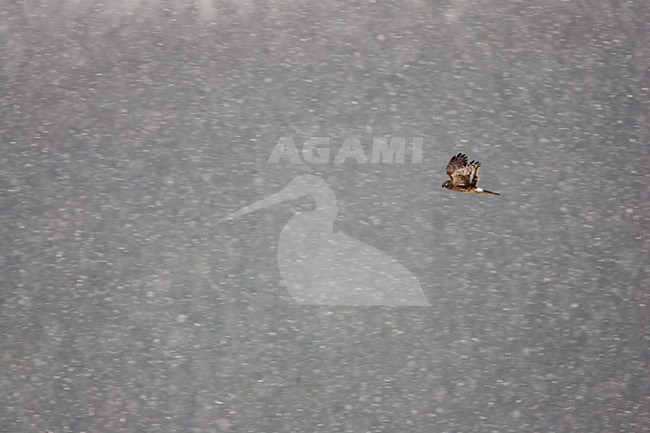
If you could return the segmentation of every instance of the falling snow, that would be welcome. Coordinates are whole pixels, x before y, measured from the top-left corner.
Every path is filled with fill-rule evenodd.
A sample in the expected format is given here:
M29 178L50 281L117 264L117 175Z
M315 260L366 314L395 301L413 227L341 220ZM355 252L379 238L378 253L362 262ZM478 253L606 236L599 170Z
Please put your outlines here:
M18 0L0 4L0 114L0 289L0 432L547 432L648 432L648 262L648 197L649 5L640 1L566 2L469 2L228 1L60 0L41 2ZM424 307L303 305L295 299L308 275L329 283L347 278L319 262L290 273L300 259L282 252L281 233L297 215L317 214L323 208L307 193L220 223L234 212L277 193L299 176L318 179L337 201L327 236L314 243L314 251L330 239L345 239L369 253L388 257L412 280ZM445 163L458 151L481 161L481 186L502 193L500 197L459 194L443 189ZM290 137L298 148L313 137L326 137L331 158L268 161L282 137ZM371 148L376 137L422 141L421 158L372 163ZM368 161L353 158L332 162L344 144L359 142ZM379 272L369 261L359 259L359 272ZM310 232L305 222L294 238ZM336 241L327 248L336 257Z

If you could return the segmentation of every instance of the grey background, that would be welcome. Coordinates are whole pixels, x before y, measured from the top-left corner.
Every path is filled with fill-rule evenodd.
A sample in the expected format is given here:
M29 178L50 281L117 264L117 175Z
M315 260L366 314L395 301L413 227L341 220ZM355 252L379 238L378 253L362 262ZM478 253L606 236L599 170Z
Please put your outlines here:
M5 1L0 7L0 216L1 254L0 269L0 432L635 432L648 431L648 164L649 8L646 2L553 2L531 5L520 2L357 2L63 1ZM340 211L334 227L395 257L418 277L431 308L306 307L295 305L282 284L275 259L279 232L296 209L314 209L309 198L294 200L218 226L216 221L234 210L279 190L300 172L322 175L336 194ZM424 138L423 164L267 165L277 138L290 135L299 144L311 136L330 136L334 153L346 137L358 136L367 148L373 137L387 135ZM504 194L500 197L461 195L440 188L449 156L460 151L483 162L481 185Z

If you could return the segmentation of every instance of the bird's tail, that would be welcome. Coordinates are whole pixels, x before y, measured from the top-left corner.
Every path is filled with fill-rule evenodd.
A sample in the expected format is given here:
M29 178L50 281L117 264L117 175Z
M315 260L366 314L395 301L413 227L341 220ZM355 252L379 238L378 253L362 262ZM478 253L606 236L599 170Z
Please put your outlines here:
M489 194L496 195L500 196L502 194L494 192L480 188L476 188L475 191L476 193L483 194Z

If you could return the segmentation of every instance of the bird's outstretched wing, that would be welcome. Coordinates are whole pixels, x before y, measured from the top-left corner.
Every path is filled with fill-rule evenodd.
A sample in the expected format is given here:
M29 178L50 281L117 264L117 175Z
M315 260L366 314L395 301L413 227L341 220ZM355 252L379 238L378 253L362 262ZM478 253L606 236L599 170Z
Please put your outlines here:
M480 166L480 161L474 161L468 162L468 157L464 154L460 153L451 158L451 159L447 166L446 172L450 177L454 186L476 187L478 181L478 170Z
M468 164L469 174L469 185L475 188L477 184L479 179L478 174L478 170L481 164L479 161L472 161Z
M459 153L451 158L451 159L447 165L446 169L446 173L453 179L453 174L459 169L461 169L467 165L468 159L466 155L462 153Z

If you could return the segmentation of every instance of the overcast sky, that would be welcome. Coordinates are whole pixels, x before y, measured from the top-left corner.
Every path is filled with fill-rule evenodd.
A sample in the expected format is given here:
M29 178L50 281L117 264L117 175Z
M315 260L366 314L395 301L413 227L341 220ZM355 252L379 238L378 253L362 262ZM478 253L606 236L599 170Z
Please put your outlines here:
M0 135L0 329L0 430L10 432L291 432L640 432L647 428L648 242L648 8L645 2L423 2L213 2L14 1L0 5ZM480 185L502 196L460 194L441 188L448 159L460 151L481 162ZM294 145L292 157L272 158L278 143ZM396 157L372 154L391 144Z

